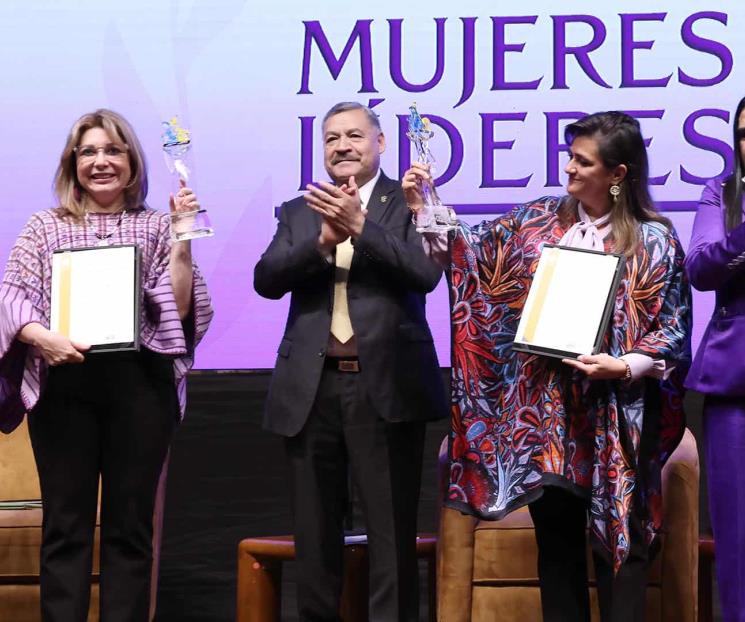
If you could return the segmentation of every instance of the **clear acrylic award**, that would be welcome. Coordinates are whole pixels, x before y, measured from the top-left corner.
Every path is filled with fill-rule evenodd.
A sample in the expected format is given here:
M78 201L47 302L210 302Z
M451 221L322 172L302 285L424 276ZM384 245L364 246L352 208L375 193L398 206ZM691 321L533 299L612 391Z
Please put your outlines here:
M192 170L191 161L191 150L192 144L189 131L179 126L177 117L173 117L169 122L163 122L162 144L166 163L174 181L174 196L181 186L181 181L188 185ZM187 212L171 212L171 236L173 241L180 241L213 236L214 234L206 209L200 209Z
M415 211L412 218L418 232L441 233L456 229L457 221L455 213L450 207L443 205L432 182L426 179L421 185L424 206ZM428 118L419 116L415 103L409 108L408 127L407 136L416 148L418 162L428 165L430 173L433 176L435 160L427 144L434 134Z

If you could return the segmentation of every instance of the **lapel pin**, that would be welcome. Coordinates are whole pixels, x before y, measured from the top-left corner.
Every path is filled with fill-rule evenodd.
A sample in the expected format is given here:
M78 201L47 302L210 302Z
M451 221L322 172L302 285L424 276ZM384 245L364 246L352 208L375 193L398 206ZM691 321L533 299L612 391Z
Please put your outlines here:
M387 195L382 195L380 199L381 204L382 203L386 203L388 198Z

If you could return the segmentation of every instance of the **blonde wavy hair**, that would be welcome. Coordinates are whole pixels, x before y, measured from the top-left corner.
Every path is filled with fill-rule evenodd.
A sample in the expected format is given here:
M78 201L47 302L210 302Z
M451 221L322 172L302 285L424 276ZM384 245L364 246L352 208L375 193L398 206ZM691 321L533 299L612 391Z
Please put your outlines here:
M145 157L140 143L130 124L119 113L106 109L99 109L82 116L73 124L62 152L54 180L54 192L58 201L58 210L63 217L68 216L76 220L83 220L86 209L86 194L77 177L77 159L75 150L86 131L93 128L100 128L107 132L112 140L119 140L126 144L131 176L124 190L125 209L131 209L145 205L148 185Z

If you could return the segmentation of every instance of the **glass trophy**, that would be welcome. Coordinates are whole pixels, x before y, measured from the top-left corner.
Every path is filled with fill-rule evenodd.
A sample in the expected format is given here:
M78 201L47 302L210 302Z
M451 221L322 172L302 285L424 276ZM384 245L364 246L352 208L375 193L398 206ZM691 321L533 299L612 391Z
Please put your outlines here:
M190 132L179 126L177 117L173 117L169 122L163 122L162 145L167 166L174 180L174 194L180 189L182 180L188 185L191 174L191 147ZM180 241L213 236L214 232L205 208L187 212L171 212L171 237L173 241Z
M415 211L412 218L418 232L442 233L455 229L457 225L456 213L450 207L443 205L437 194L434 184L429 179L421 182L421 188L424 206ZM415 103L409 108L408 127L407 136L416 148L418 162L428 165L430 173L433 176L435 160L428 147L428 143L434 134L429 119L419 116Z

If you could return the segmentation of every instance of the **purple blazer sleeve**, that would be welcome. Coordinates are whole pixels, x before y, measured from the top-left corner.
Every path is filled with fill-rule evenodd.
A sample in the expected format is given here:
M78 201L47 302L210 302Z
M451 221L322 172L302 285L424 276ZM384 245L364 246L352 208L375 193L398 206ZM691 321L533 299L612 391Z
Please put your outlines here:
M721 179L716 179L708 182L704 188L698 207L693 227L692 237L685 263L693 287L701 291L715 290L721 288L734 274L745 270L745 222L728 233L725 232L724 209L722 202L723 189Z
M695 356L686 381L686 387L707 394L734 396L745 396L745 359L741 356L745 323L745 316L741 312L744 298L742 285L745 279L745 224L741 225L726 233L721 180L712 180L704 189L694 224L690 249L686 259L686 265L693 285L700 290L716 290L718 307L709 322Z

